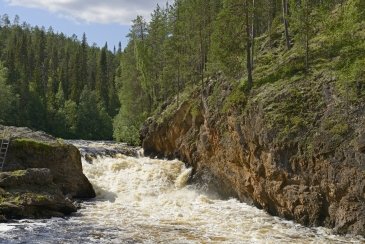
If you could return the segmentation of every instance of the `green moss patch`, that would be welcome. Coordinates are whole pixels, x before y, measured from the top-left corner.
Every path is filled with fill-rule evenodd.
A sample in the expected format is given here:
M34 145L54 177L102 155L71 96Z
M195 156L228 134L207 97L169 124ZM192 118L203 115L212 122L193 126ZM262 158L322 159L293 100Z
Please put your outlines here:
M18 138L11 141L11 147L16 150L21 150L26 149L36 152L34 151L40 152L44 152L49 153L47 152L52 152L57 148L58 148L66 146L66 144L64 144L58 141L48 143L46 142L39 141L33 140L26 138Z
M21 177L25 175L26 174L26 170L18 170L11 172L11 175L15 177Z

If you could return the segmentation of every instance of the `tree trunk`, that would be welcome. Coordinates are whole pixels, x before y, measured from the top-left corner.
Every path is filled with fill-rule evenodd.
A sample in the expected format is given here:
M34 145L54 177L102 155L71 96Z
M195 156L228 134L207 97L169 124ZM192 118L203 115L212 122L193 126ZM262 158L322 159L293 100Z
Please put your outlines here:
M306 73L308 72L309 68L309 40L308 33L306 33L306 39L305 37L306 41L306 48L305 63Z
M291 48L289 32L289 23L287 18L288 14L288 0L282 0L283 14L283 21L285 30L285 34L286 44L288 51Z
M245 8L246 28L246 47L247 59L246 63L247 73L247 86L248 84L247 90L251 90L252 86L253 86L252 69L252 59L251 54L252 54L251 50L252 46L251 39L250 31L251 33L250 26L251 26L250 23L249 18L250 20L249 11L249 7L248 0L245 0Z
M202 34L202 26L199 33L200 37L200 74L202 94L203 94L204 86L204 55L205 55L204 52L203 35Z
M180 63L178 59L178 71L177 86L177 108L179 107L180 93Z
M308 73L309 67L309 41L311 28L310 19L310 7L308 1L309 0L306 0L305 3L305 73Z
M255 50L254 52L255 46L255 37L256 33L255 26L255 0L252 0L252 23L251 28L252 26L251 33L251 62L252 70L254 67L254 58Z

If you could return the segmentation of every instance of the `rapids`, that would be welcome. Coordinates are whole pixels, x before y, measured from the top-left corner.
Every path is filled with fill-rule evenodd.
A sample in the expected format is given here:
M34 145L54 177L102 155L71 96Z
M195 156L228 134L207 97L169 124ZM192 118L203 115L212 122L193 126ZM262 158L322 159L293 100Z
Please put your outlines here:
M221 201L215 193L205 192L204 187L195 185L187 185L192 170L185 167L183 163L177 160L171 161L152 159L142 157L136 158L118 154L115 158L99 156L90 163L83 159L84 172L92 183L97 193L97 198L92 201L82 203L82 209L76 214L66 219L56 218L49 220L23 220L10 223L0 224L0 243L7 243L363 243L364 239L358 237L342 236L333 235L330 230L323 228L306 228L292 222L271 216L262 211L233 199Z

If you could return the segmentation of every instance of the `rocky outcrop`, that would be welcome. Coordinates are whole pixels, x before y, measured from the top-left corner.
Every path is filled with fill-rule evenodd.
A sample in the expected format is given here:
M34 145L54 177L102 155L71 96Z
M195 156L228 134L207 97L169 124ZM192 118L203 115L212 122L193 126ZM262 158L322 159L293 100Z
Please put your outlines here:
M248 95L221 79L207 81L202 97L198 90L177 107L163 111L155 117L147 120L141 132L145 154L152 156L172 158L177 157L184 161L194 169L193 181L211 179L215 189L228 196L232 196L263 209L271 214L290 219L307 226L324 226L332 228L339 233L348 233L365 235L365 159L364 148L365 102L361 100L350 105L335 93L330 80L324 74L314 77L312 81L297 81L293 83L280 83L266 85L253 91Z
M16 218L46 218L55 216L60 217L76 212L76 207L71 200L67 198L63 195L58 186L54 184L52 175L49 169L29 169L10 172L0 173L0 212L3 218L11 219Z
M91 184L82 171L81 156L79 151L75 146L66 143L42 132L36 132L26 128L7 127L11 135L11 139L7 157L4 166L3 173L0 174L0 191L2 195L0 203L0 213L7 217L16 217L17 218L61 216L76 211L76 206L68 199L77 198L91 198L95 197L95 192ZM0 136L5 128L0 125Z
M53 176L55 184L57 184L65 195L69 195L76 198L90 198L95 197L95 193L90 183L82 171L81 156L79 151L75 146L66 143L42 132L35 132L27 128L22 128L8 127L9 130L12 137L6 162L4 166L4 171L24 170L30 168L49 168ZM0 126L0 135L2 135L2 129Z
M81 156L79 151L75 146L56 141L47 143L25 139L15 139L10 142L9 154L7 159L7 163L4 170L9 171L32 168L49 168L53 176L55 184L57 184L65 195L70 195L76 198L90 198L95 197L95 194L91 184L82 172Z

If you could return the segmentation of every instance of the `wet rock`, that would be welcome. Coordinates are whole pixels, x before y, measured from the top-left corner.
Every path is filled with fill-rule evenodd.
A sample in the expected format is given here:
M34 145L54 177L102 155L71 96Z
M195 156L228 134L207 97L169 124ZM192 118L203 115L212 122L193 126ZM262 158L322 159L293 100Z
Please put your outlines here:
M53 181L53 177L49 169L40 169L34 168L32 169L22 170L11 172L6 172L0 173L0 214L4 217L3 222L7 218L40 218L61 217L76 212L77 207L67 198L63 194L61 190Z
M20 170L12 172L4 172L0 173L0 187L4 188L9 187L14 187L30 185L48 185L53 183L53 178L49 169L36 169L32 168L34 169Z
M74 145L79 149L81 154L85 159L86 161L90 163L99 156L102 157L116 157L119 153L127 156L135 157L139 156L140 147L136 147L128 146L127 144L108 141L95 141L73 140L67 141L67 142Z

